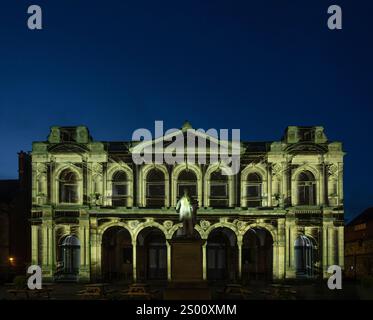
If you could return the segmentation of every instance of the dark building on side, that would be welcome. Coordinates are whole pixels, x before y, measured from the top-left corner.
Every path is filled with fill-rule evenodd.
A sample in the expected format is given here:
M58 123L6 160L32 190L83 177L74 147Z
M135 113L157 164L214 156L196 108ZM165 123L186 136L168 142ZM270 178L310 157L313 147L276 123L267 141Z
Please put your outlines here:
M30 167L30 154L23 152L18 153L19 167L19 178L12 180L0 180L0 282L9 281L17 274L24 274L26 268L30 261L30 225L29 221L30 213L30 189L31 191L30 176L31 172Z
M348 278L359 279L369 276L373 276L373 207L371 207L362 212L359 216L352 220L345 228L345 273Z

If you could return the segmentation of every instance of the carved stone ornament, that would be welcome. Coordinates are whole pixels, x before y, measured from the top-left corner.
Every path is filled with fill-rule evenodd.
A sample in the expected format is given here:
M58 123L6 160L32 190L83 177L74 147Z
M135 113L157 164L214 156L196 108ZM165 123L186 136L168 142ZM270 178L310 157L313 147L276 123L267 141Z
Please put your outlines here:
M140 223L138 220L132 220L128 222L128 224L129 228L133 230L134 228L135 230Z
M173 221L169 220L167 220L163 222L163 225L167 231L168 230L171 229L173 225Z
M200 225L203 230L207 230L210 226L211 225L209 221L205 220L201 220L200 223Z
M338 170L337 166L335 164L331 164L330 166L329 164L328 171L329 176L335 176L337 174Z
M273 163L272 170L272 175L275 176L280 177L282 168L281 164L275 163L274 165Z
M240 232L244 230L247 224L247 222L244 222L239 220L235 220L234 223L235 223L238 230Z

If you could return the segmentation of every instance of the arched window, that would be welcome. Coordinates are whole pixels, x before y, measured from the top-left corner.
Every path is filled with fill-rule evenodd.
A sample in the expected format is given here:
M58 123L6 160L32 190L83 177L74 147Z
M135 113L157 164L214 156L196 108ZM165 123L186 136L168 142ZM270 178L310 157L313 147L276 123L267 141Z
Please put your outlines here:
M178 177L177 188L177 199L180 199L183 195L186 188L188 191L189 196L195 199L197 199L197 178L194 172L190 170L185 170L180 173Z
M116 206L114 207L121 206L127 206L128 190L128 184L127 177L126 173L122 171L118 171L113 175L112 182L112 206Z
M165 206L165 177L163 172L156 168L150 171L147 175L146 180L146 207L157 207L159 208Z
M262 196L262 180L261 176L257 173L250 173L247 177L246 195L247 199L247 206L250 207L259 207L261 206Z
M218 170L211 173L210 180L210 206L213 207L228 207L229 203L228 198L229 193L228 192L228 179L227 175L223 175L221 171L222 170Z
M79 201L78 192L78 182L76 174L68 169L66 169L60 174L59 183L59 202L62 203L76 203Z
M314 177L312 173L308 171L304 171L299 174L297 179L298 185L298 205L315 205L316 203L316 182Z

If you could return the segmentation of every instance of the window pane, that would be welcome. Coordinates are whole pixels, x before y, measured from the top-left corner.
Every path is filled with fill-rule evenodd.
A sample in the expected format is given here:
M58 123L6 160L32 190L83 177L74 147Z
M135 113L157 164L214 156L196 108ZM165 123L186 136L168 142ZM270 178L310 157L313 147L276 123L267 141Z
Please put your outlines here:
M115 185L114 183L113 188L113 196L123 196L127 195L127 185L125 184L117 184Z
M259 200L247 200L247 206L250 207L260 207L261 205L261 201Z
M262 196L260 194L260 185L251 185L247 186L247 196L250 197L258 197Z
M189 196L194 197L198 196L197 195L197 186L194 184L185 184L179 183L178 186L178 195L179 199L184 194L184 190L185 188L189 190L188 191Z
M211 197L220 197L222 198L227 197L227 185L223 184L224 185L211 185L210 193Z
M78 199L77 194L77 188L76 186L68 185L66 186L65 187L66 199L67 201L65 202L69 202L73 203L77 202Z
M78 197L77 186L75 185L70 185L62 183L61 182L60 189L60 202L67 203L74 203L78 202Z
M148 194L147 192L148 197L156 197L158 196L163 197L165 194L165 186L162 184L150 184L149 182L148 187Z
M193 171L183 170L179 175L178 180L181 181L195 181L198 179Z
M211 199L210 197L210 207L221 208L225 208L229 206L227 198L217 198Z
M117 207L123 207L127 206L127 200L124 198L113 198L112 201L112 206Z
M314 205L316 202L316 198L315 185L308 185L300 184L298 187L298 201L299 205Z

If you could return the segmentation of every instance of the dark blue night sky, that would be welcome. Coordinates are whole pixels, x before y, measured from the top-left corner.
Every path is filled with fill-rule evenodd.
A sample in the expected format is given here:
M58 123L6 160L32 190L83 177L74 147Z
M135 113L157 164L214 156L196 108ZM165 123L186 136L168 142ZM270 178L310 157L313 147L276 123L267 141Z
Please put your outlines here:
M166 128L180 127L185 119L189 119L195 128L241 128L241 138L247 140L279 140L287 125L323 125L329 139L342 141L347 154L345 158L345 201L347 219L373 204L373 149L372 145L373 107L373 48L372 41L373 1L230 1L226 0L196 1L140 1L113 0L99 1L66 0L42 1L2 0L0 8L0 132L1 146L0 179L15 178L17 174L17 151L30 149L33 140L45 140L51 125L88 125L92 135L99 140L129 140L134 130L143 126L152 130L155 120L164 120ZM343 30L331 31L326 27L327 7L332 4L339 4L343 10ZM37 4L43 8L43 31L30 31L27 27L27 6Z

